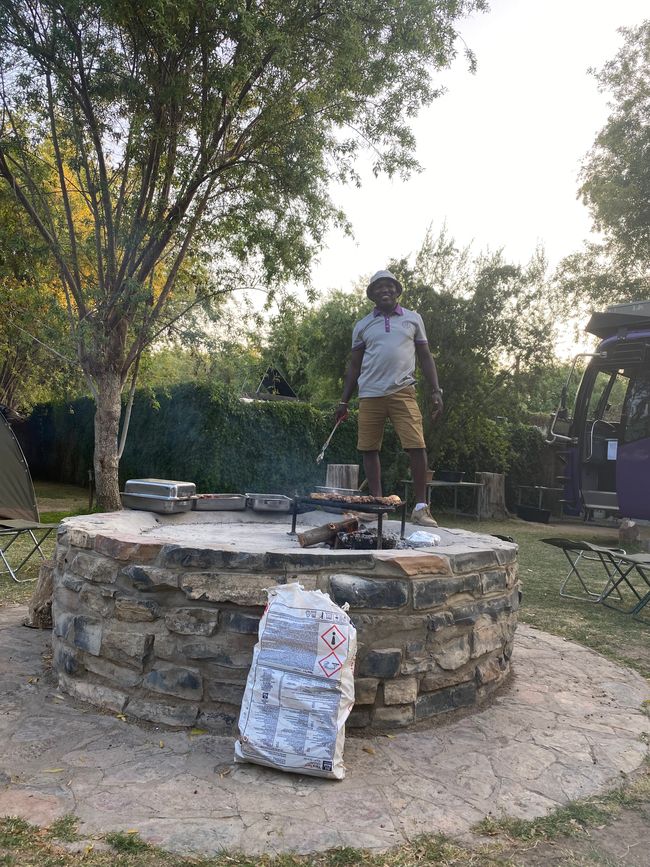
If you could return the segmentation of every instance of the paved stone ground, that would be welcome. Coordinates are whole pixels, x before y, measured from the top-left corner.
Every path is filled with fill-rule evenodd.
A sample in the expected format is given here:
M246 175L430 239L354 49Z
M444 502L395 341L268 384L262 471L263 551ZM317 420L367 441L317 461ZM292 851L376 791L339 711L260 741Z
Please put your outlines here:
M648 695L647 683L638 675L574 644L521 625L513 654L514 677L489 708L438 727L374 738L349 737L346 743L347 778L341 782L325 781L232 762L233 739L133 725L59 695L44 670L50 634L20 627L24 607L0 607L0 815L17 815L43 825L68 812L77 815L81 834L137 829L144 839L178 853L214 854L226 847L251 853L293 851L304 853L345 845L381 850L428 831L466 837L471 825L490 813L533 818L571 800L616 787L623 775L638 769L646 754L650 720L639 708Z

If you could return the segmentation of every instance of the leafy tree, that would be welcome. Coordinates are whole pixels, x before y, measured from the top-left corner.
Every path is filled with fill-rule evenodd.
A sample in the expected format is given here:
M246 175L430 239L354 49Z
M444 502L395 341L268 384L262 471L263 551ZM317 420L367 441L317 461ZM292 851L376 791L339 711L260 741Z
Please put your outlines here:
M555 276L555 280L567 299L571 299L575 317L585 318L589 311L598 306L629 301L647 297L650 290L650 281L640 268L634 267L621 260L610 246L599 242L587 242L581 249L567 256L559 263Z
M363 291L348 293L336 291L326 296L318 306L297 304L291 299L285 300L280 306L279 312L271 321L268 335L264 343L263 356L268 363L279 366L285 373L298 396L316 404L335 402L339 398L350 350L353 325L365 312L368 302Z
M609 93L611 113L583 164L579 194L589 209L595 229L602 234L602 241L586 243L584 249L566 258L560 265L558 279L579 305L587 307L648 297L650 288L650 19L637 27L621 29L623 44L617 55L595 74L600 89Z
M528 414L546 415L548 421L548 415L556 409L562 388L566 383L570 372L573 367L572 362L562 362L558 360L553 360L548 364L533 367L518 377L517 388L522 403L526 408ZM572 405L585 365L578 362L575 367L573 375L569 384L568 405Z
M501 419L521 420L528 410L524 385L551 363L555 338L554 321L562 307L547 276L545 256L539 249L525 266L507 262L501 252L473 254L470 247L459 248L444 227L437 236L428 232L411 268L406 260L396 261L390 266L400 277L405 288L404 304L422 314L445 394L445 412L441 423L427 430L427 439L432 445L430 459L435 466L442 461L467 468L487 468L474 466L485 443L492 443L493 469L503 469L507 444L500 428Z
M170 302L177 301L173 322L191 305L210 301L218 291L238 283L244 264L252 262L267 282L302 276L330 221L340 219L325 191L329 178L354 178L354 160L361 143L370 143L376 155L375 170L390 173L414 168L413 138L406 121L436 95L430 70L448 64L455 54L456 19L484 5L484 0L352 0L342 3L289 0L259 4L243 0L8 0L0 6L2 113L0 132L0 173L46 243L57 265L80 362L96 402L95 460L98 500L104 508L117 508L121 394L130 377L134 388L141 352L167 328ZM187 298L181 300L176 279L188 256L196 263L197 279L186 283ZM74 209L84 213L90 231L80 237L74 222ZM53 154L48 165L42 160L45 142Z
M596 228L604 234L608 246L624 262L648 273L650 266L650 124L650 19L635 28L621 29L624 43L614 59L608 62L596 76L601 90L609 91L611 113L606 124L599 133L583 167L583 182L580 192L591 213Z
M267 366L258 351L237 341L223 340L217 353L212 353L202 346L189 348L178 344L160 347L150 353L144 354L138 379L140 390L149 390L154 403L161 392L170 393L170 388L175 385L189 382L218 384L229 387L237 394L255 390Z
M22 412L28 412L36 402L49 399L53 392L74 393L79 385L78 370L74 356L74 347L68 339L62 295L58 291L58 280L47 249L24 215L16 209L14 199L5 188L0 188L0 321L0 403Z

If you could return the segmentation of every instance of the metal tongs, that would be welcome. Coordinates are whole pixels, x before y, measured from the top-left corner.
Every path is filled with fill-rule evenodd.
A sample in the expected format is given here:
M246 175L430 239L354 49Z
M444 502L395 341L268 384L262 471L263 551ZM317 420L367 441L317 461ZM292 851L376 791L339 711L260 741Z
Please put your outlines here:
M326 449L329 445L332 438L342 419L338 419L328 438L324 444L319 454L316 459L316 463L319 464L323 461Z

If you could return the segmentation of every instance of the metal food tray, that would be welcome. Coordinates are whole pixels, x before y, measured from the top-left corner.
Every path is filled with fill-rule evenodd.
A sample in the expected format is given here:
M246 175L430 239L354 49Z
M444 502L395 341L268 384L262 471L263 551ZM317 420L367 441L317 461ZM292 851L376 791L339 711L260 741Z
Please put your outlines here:
M192 497L192 509L199 511L208 511L225 510L236 511L245 509L247 502L246 496L235 494L213 494L204 497L198 496Z
M291 511L292 499L283 495L251 493L246 493L247 505L255 511L288 513Z
M172 498L153 495L141 494L128 492L124 492L120 494L123 506L130 509L147 511L164 514L168 514L186 512L192 510L192 500L189 498Z
M174 498L181 498L190 497L196 494L196 485L192 482L150 478L145 479L130 479L125 484L124 494L151 495L159 497Z

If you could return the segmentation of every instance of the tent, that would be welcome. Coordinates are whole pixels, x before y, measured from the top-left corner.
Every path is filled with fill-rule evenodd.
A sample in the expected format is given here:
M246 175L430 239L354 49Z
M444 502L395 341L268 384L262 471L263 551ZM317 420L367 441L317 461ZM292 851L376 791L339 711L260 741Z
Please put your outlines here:
M297 395L291 387L282 373L275 367L269 366L265 372L256 391L256 396L261 396L265 393L272 396L278 396L297 400Z
M33 486L29 469L22 450L3 411L0 409L0 518L21 519L28 521L39 522L39 515Z
M30 472L22 450L3 411L0 408L0 557L5 567L0 574L9 573L14 581L21 582L16 574L36 552L45 560L41 545L57 526L57 524L41 524ZM12 566L7 552L14 543L26 535L30 540L27 553L22 549L19 556L20 564Z

